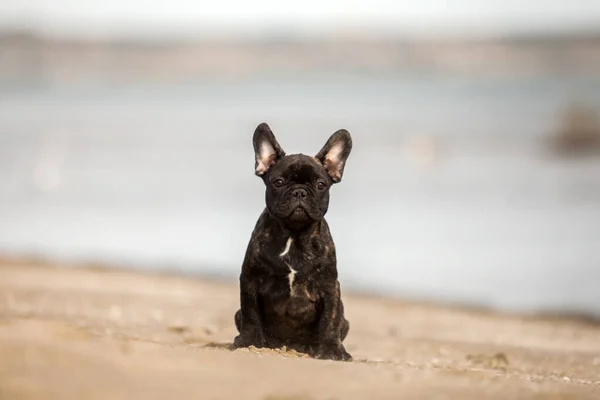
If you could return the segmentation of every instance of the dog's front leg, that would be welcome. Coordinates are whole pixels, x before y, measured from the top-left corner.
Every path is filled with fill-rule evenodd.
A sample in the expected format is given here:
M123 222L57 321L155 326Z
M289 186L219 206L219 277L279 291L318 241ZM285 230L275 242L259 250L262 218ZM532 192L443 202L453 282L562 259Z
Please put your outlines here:
M349 361L353 358L344 348L341 337L342 327L345 321L342 310L340 289L338 281L337 280L325 286L321 295L322 309L319 319L318 334L318 345L316 358L345 361Z
M265 339L263 330L262 321L258 298L258 283L256 277L246 275L242 274L240 278L240 297L241 307L239 311L241 315L240 334L234 340L234 348L248 347L250 346L261 347L265 347Z

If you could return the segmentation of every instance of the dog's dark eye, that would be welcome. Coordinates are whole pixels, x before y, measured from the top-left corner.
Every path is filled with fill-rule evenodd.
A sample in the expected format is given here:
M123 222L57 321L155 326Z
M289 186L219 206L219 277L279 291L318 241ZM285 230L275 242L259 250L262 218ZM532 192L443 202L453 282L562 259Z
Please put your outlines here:
M283 186L283 182L284 183L282 179L278 179L273 182L273 183L275 187L279 187Z
M317 184L317 188L320 190L321 190L325 189L326 185L326 184L322 182L318 182Z

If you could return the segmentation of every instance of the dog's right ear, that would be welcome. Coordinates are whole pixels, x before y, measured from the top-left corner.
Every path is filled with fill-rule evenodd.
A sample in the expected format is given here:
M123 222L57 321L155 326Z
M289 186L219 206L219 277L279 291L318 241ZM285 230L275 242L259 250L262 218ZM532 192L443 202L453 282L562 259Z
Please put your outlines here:
M262 176L278 161L286 155L276 140L273 133L267 123L260 123L256 129L253 136L253 143L255 154L255 174L258 176Z

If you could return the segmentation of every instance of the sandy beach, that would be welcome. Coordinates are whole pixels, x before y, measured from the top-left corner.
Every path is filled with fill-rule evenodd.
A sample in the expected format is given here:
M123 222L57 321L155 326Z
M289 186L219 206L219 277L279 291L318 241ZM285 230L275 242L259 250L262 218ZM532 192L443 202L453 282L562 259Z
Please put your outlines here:
M355 361L348 363L314 360L293 352L250 349L233 351L228 348L236 333L232 318L238 306L238 288L235 282L225 283L178 276L145 273L128 270L60 266L4 260L0 265L0 399L158 399L162 398L294 400L306 399L489 398L508 399L600 399L600 326L591 322L565 318L528 317L415 303L342 292L351 329L345 344Z

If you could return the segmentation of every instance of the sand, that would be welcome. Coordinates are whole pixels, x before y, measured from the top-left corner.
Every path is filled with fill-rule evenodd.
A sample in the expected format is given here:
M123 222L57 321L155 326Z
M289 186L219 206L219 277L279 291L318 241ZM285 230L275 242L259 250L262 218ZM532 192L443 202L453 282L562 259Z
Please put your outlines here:
M235 334L233 316L238 307L238 282L225 283L184 277L136 272L128 270L52 266L22 262L2 261L0 265L0 399L235 399L287 400L314 399L483 399L600 399L600 327L596 324L577 319L515 316L491 312L414 303L342 292L351 329L345 344L355 361L347 363L311 359L295 352L251 349L231 351L229 347Z

